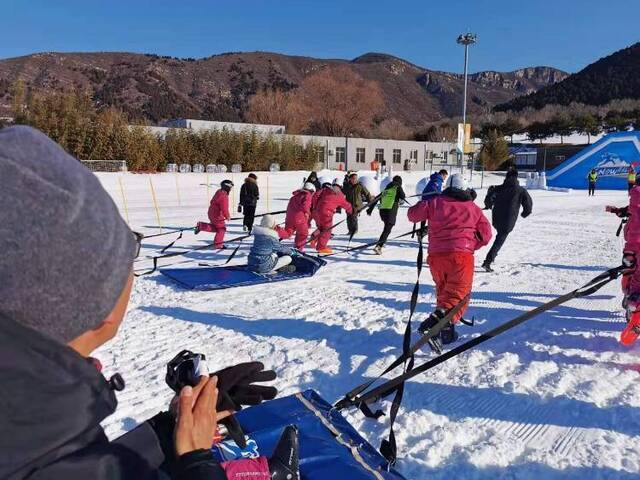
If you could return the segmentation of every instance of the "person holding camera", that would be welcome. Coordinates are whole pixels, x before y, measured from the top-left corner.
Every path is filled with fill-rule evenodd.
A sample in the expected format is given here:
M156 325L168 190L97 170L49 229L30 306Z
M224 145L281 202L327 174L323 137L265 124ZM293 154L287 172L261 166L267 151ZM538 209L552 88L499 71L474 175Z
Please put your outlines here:
M167 411L158 414L116 440L110 442L99 424L118 407L114 391L124 389L124 380L117 373L109 381L100 373L100 363L89 355L116 335L126 313L134 279L132 262L139 252L142 235L132 233L96 177L45 135L29 127L9 127L0 131L0 218L4 258L0 265L0 434L0 478L39 480L130 480L173 478L181 480L226 479L225 466L217 462L210 450L220 422L235 418L230 414L241 406L276 397L276 389L252 384L276 378L258 362L230 367L210 376L204 374L178 390L176 417Z

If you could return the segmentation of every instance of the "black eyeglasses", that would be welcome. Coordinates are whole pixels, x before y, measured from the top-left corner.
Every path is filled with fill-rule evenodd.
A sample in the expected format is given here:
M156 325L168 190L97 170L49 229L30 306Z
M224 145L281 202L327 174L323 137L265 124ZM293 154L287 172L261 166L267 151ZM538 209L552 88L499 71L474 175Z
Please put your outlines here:
M132 231L136 241L136 249L134 259L138 258L141 250L142 242L144 236L143 234L138 232Z

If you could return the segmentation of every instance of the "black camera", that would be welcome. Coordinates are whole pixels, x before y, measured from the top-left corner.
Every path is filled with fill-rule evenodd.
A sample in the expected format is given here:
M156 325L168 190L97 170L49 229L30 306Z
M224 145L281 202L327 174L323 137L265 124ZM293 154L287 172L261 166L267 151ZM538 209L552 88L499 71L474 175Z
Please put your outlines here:
M188 386L194 387L199 383L200 377L204 375L208 376L209 374L206 364L206 358L204 354L194 353L188 350L183 350L174 357L167 365L167 371L165 379L166 383L174 392L179 393L183 387Z

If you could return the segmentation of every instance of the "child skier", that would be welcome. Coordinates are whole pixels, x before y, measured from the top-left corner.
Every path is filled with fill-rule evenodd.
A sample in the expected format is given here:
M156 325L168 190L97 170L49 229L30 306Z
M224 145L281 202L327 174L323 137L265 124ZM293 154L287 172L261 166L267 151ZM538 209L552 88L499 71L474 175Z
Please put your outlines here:
M313 240L310 245L322 254L330 254L334 252L327 245L331 237L331 228L333 224L333 217L338 208L344 208L347 214L351 214L353 210L351 205L344 196L338 183L334 181L333 185L325 182L322 189L314 195L312 213L312 217L316 224L317 229L313 234Z
M248 265L251 270L260 273L269 273L275 271L284 271L291 272L295 271L295 266L291 265L292 261L292 255L296 255L293 249L281 245L279 235L276 229L276 221L272 216L267 214L261 219L261 225L254 228L254 242L249 253L248 260Z
M214 242L214 247L217 249L224 249L224 238L226 231L226 221L230 220L229 205L229 193L234 185L231 180L224 180L221 184L221 188L216 192L211 200L208 212L208 217L215 233Z
M622 278L623 302L623 308L625 308L628 325L622 332L620 340L623 345L629 346L635 342L640 332L640 270L636 265L636 260L640 253L640 187L631 188L629 206L620 208L607 206L606 211L614 213L619 217L628 219L624 228L624 235L625 243L623 251L623 264L629 267L629 271Z
M489 243L492 235L491 226L481 210L473 201L473 196L462 176L454 173L448 180L446 187L442 194L428 200L422 200L408 210L408 221L415 223L427 221L429 225L428 236L428 263L435 283L437 298L437 308L419 327L420 333L424 334L446 315L447 311L455 306L471 292L474 270L474 251ZM445 344L454 342L457 338L454 326L462 317L466 308L466 304L457 314L450 324L441 331L435 342Z
M243 230L251 233L253 227L256 209L259 198L259 188L257 182L257 177L254 173L250 173L245 180L240 190L239 209L243 214Z
M295 191L288 204L286 213L285 228L279 231L280 237L285 239L291 237L295 232L295 248L301 251L304 250L308 235L312 201L313 196L316 189L313 183L307 182L302 189Z

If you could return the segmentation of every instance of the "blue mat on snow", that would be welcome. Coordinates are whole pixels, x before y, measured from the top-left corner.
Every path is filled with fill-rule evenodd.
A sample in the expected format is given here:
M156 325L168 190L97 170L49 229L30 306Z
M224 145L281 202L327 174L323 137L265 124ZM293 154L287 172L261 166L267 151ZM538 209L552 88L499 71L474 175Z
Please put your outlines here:
M300 468L302 480L407 480L394 469L387 471L387 463L377 450L368 443L347 421L312 389L298 394L269 401L257 406L245 409L237 413L237 417L247 435L256 441L261 455L270 456L284 428L289 425L296 425L299 431L300 451Z
M300 255L293 258L293 263L296 267L296 271L291 273L262 274L250 271L246 266L230 266L187 268L161 268L160 272L185 288L197 290L214 290L282 281L313 276L321 266L326 265L326 260L306 255Z

